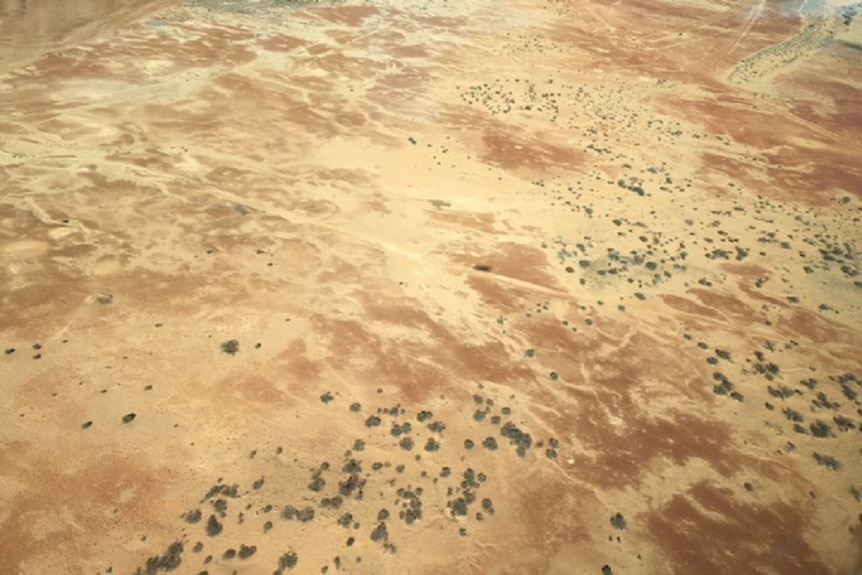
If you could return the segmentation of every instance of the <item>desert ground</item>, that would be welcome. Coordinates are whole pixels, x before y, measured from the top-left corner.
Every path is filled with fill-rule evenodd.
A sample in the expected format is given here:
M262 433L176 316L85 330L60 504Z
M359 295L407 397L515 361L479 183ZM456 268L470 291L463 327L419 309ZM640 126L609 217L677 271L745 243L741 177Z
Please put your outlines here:
M444 0L248 1L19 0L0 2L0 574L211 574L680 574L859 575L862 563L862 4L725 0Z

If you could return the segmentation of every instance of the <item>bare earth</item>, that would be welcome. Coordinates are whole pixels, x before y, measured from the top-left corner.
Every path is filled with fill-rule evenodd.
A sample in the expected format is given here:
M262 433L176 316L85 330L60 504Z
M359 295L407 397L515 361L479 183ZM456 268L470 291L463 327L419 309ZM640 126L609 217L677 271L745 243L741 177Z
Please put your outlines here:
M33 0L0 5L0 574L230 573L858 575L862 569L862 5L760 1L380 0L329 2L202 0L185 4Z

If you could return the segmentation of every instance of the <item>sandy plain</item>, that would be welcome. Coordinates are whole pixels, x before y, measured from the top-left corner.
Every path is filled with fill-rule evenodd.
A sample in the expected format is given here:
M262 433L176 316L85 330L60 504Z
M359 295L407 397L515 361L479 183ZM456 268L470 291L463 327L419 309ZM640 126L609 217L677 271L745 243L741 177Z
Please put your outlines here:
M862 16L862 6L810 2L513 0L318 2L54 2L1 3L0 157L0 574L212 573L617 574L857 574L862 572L862 274Z

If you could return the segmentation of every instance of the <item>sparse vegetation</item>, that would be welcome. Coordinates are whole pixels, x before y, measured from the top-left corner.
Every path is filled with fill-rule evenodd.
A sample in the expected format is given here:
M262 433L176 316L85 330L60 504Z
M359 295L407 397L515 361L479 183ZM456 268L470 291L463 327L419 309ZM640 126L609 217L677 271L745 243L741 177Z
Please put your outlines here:
M833 457L828 455L824 455L816 452L812 455L818 464L832 470L838 470L842 467L840 463Z
M627 529L627 523L624 517L621 513L617 513L611 517L610 520L612 527L619 530L623 530Z
M238 340L234 339L221 343L221 348L224 353L231 355L235 355L239 350L240 346Z
M176 541L169 546L167 550L163 555L152 557L148 559L144 568L138 568L135 573L138 575L154 575L160 572L166 572L176 570L182 563L182 554L184 550L184 542L180 541Z

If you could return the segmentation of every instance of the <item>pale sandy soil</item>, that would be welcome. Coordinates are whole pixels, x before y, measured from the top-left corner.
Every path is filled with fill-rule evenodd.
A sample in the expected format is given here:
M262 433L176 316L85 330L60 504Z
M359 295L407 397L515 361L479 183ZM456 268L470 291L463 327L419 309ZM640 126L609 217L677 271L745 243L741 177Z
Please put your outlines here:
M0 303L0 574L210 573L527 574L858 574L862 565L862 273L862 74L862 16L825 3L804 20L800 3L375 0L304 6L228 3L37 2L0 4Z

